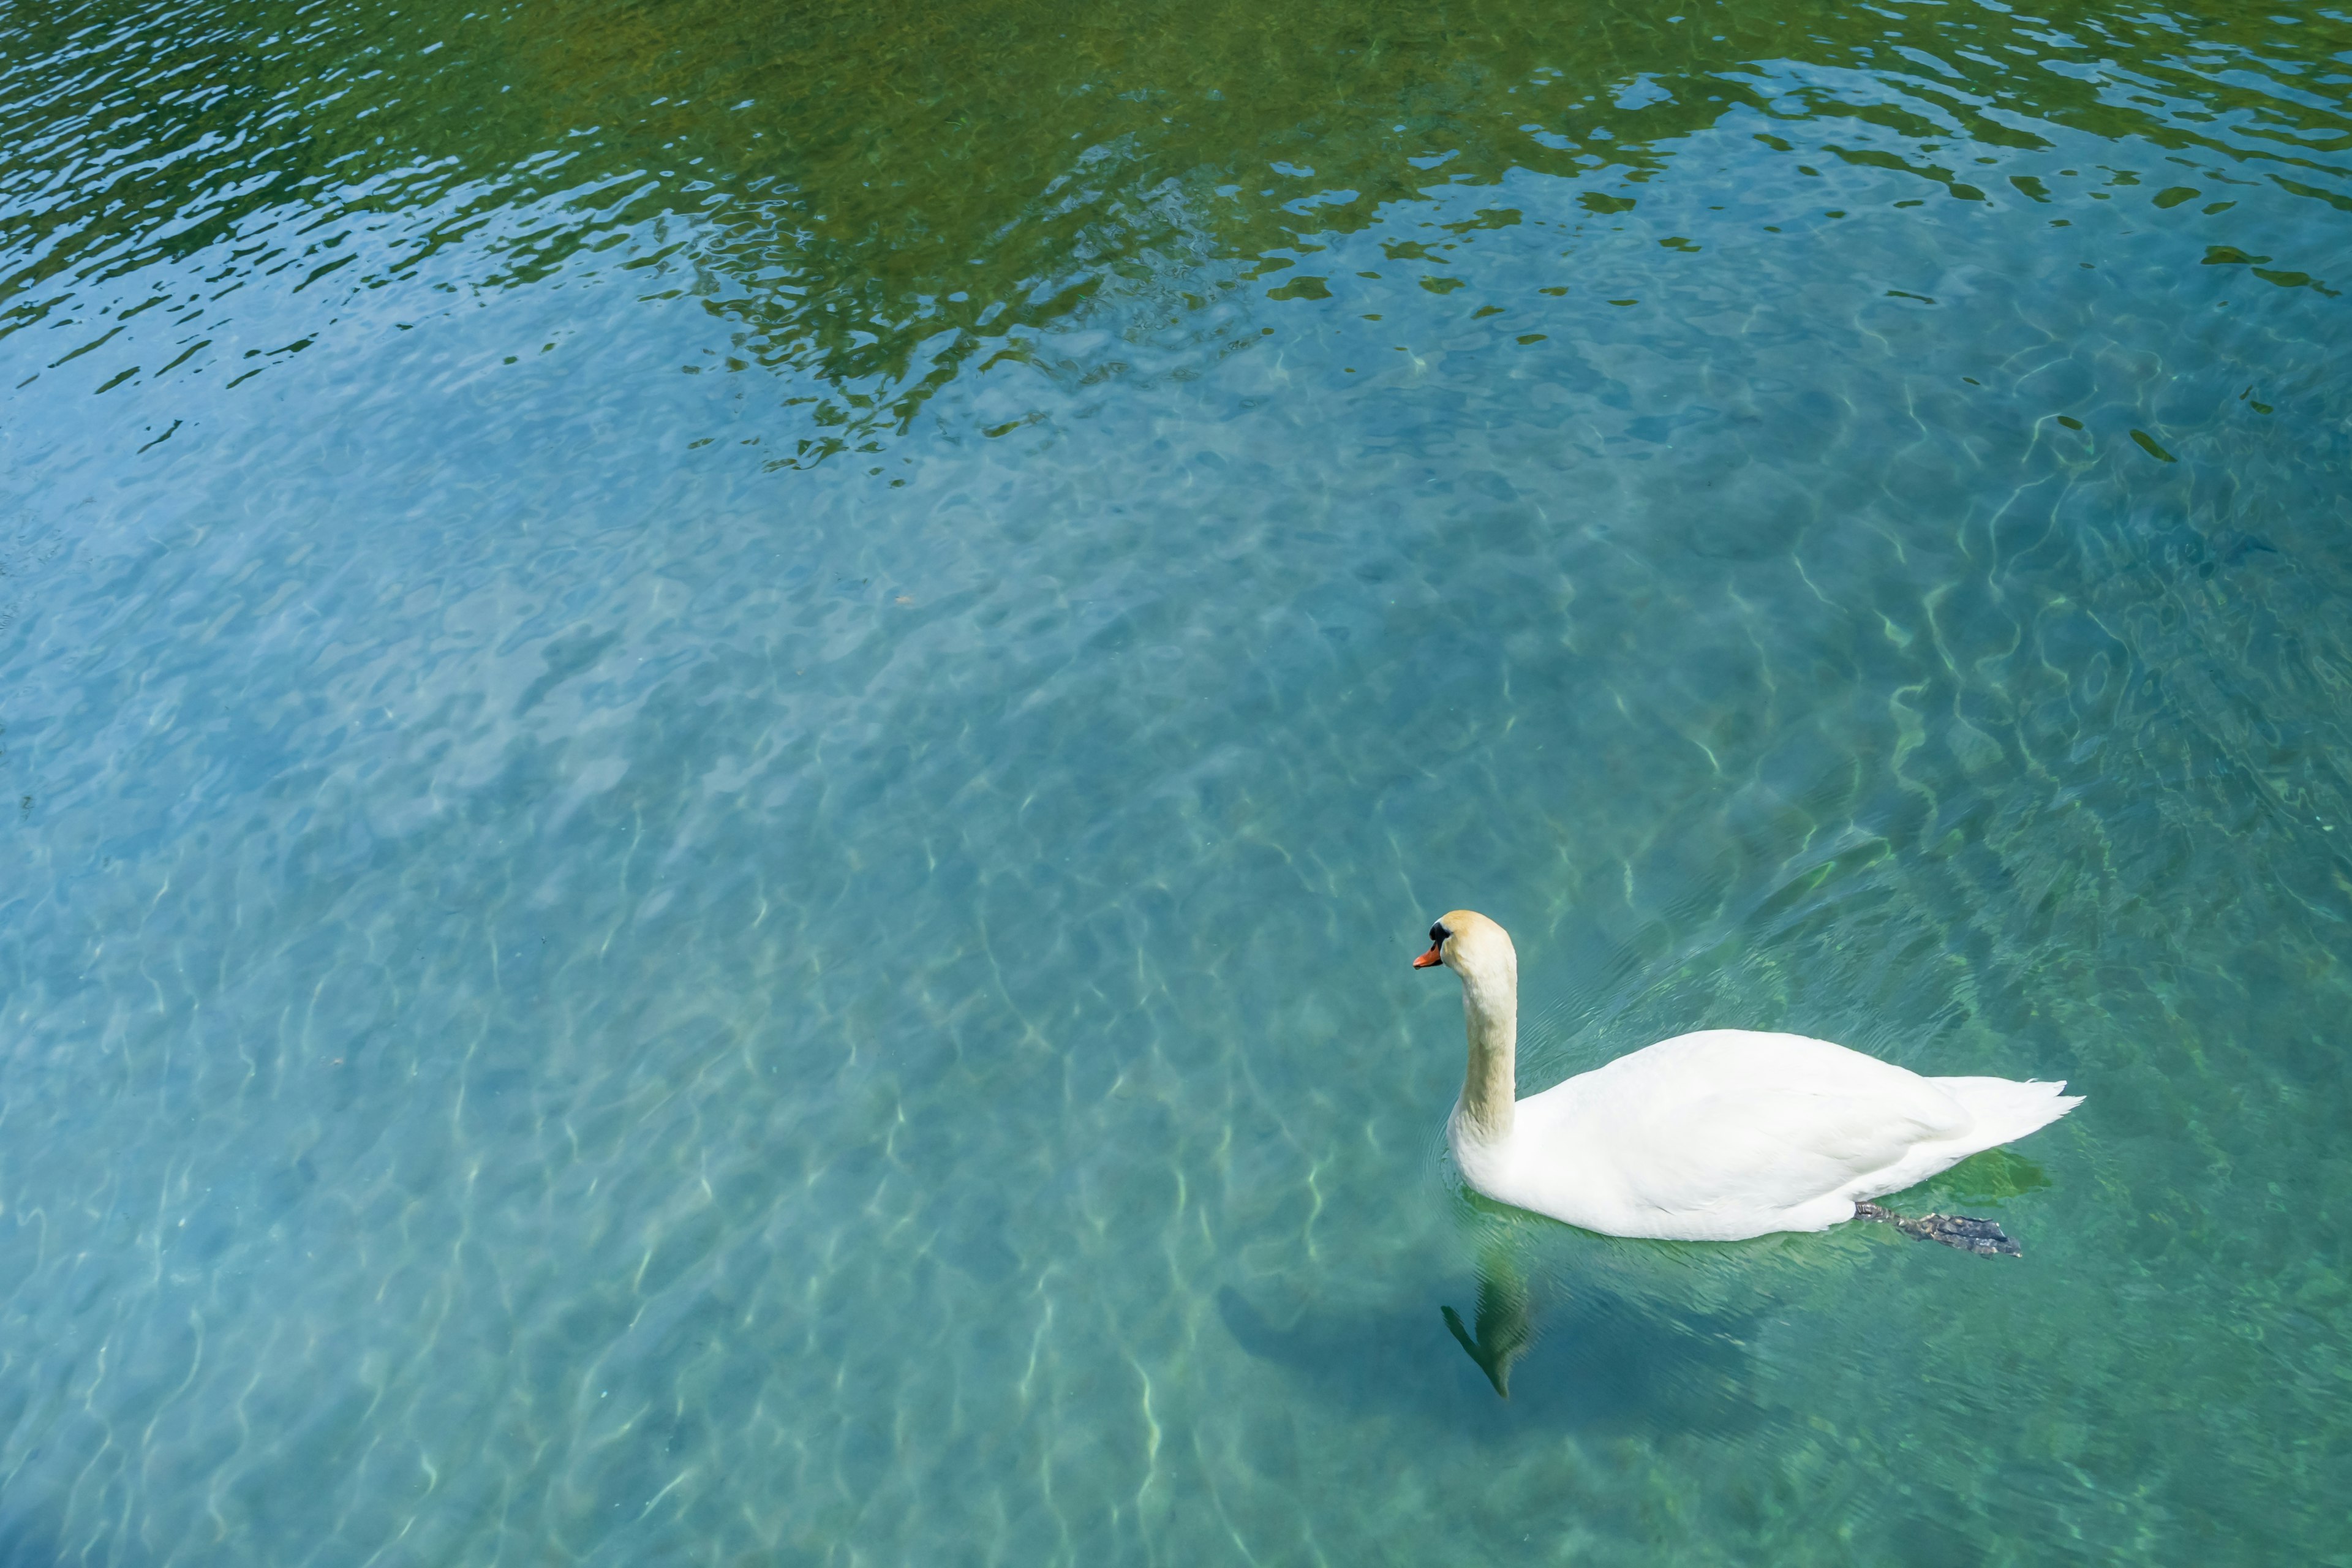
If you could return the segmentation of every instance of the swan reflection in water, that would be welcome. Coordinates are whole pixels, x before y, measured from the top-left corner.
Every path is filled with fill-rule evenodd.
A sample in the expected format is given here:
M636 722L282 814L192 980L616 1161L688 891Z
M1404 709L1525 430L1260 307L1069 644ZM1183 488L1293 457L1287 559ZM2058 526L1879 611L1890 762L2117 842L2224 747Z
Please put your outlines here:
M1491 1233L1480 1247L1475 1311L1468 1325L1452 1304L1440 1307L1443 1323L1501 1396L1508 1400L1513 1367L1538 1339L1535 1293L1518 1251L1505 1232ZM1915 1206L2003 1205L2052 1184L2042 1166L2011 1148L1996 1148L1977 1154L1912 1193ZM1577 1299L1564 1305L1565 1334L1591 1336L1598 1330L1602 1344L1625 1342L1625 1329L1611 1326L1616 1317L1633 1309L1610 1292L1596 1292L1589 1284L1570 1293ZM1697 1343L1723 1350L1744 1342L1746 1325L1717 1313L1672 1313L1667 1331L1687 1357L1695 1331ZM1491 1224L1508 1219L1515 1211L1471 1192L1464 1194L1468 1211ZM1757 1255L1785 1250L1790 1243L1777 1237L1767 1240ZM1732 1357L1717 1354L1710 1359L1727 1365Z
M1509 1398L1509 1377L1513 1363L1528 1350L1534 1338L1532 1298L1523 1273L1506 1247L1488 1247L1479 1268L1474 1330L1465 1328L1455 1310L1450 1304L1440 1309L1445 1327L1487 1378L1499 1396Z
M1430 1289L1390 1309L1325 1309L1308 1305L1286 1327L1232 1287L1220 1292L1218 1310L1227 1331L1244 1352L1284 1368L1312 1391L1337 1403L1427 1415L1474 1433L1497 1435L1526 1426L1613 1431L1701 1429L1721 1433L1752 1426L1760 1413L1747 1392L1751 1319L1622 1296L1582 1279L1570 1285L1529 1269L1510 1240L1496 1239L1481 1247L1469 1320L1452 1303L1463 1300L1454 1289ZM1475 1376L1446 1342L1449 1333L1477 1369Z

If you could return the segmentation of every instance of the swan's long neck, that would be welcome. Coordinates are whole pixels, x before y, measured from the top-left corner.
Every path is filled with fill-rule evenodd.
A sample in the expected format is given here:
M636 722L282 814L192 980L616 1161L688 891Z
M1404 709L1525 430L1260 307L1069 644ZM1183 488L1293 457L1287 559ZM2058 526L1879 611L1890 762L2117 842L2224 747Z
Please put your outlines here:
M1471 1131L1486 1142L1499 1142L1511 1132L1514 1114L1517 1004L1515 965L1462 973L1468 1049L1467 1068L1460 1101L1460 1113Z

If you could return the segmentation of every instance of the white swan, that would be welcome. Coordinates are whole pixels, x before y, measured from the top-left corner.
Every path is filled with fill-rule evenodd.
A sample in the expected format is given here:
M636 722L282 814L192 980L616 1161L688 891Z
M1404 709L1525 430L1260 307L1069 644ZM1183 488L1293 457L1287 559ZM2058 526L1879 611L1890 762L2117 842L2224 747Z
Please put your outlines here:
M1444 964L1461 977L1468 1037L1468 1072L1448 1127L1449 1145L1468 1184L1493 1199L1610 1236L1725 1241L1785 1231L1817 1231L1858 1216L1894 1221L1910 1234L1979 1252L2018 1250L1990 1222L1938 1215L1902 1220L1866 1201L1916 1184L1972 1154L2032 1133L2081 1103L2057 1084L1985 1078L1928 1078L1825 1041L1780 1033L1709 1029L1654 1044L1516 1102L1517 959L1504 928L1472 910L1443 915L1415 968Z

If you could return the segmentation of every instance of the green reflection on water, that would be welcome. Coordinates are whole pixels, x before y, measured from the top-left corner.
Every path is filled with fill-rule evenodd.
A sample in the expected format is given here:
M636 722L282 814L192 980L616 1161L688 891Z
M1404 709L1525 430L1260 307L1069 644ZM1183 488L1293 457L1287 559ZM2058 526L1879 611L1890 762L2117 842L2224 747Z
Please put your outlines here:
M2044 205L2063 224L2095 199L2164 212L2251 180L2344 209L2340 84L2302 79L2352 43L2352 27L2328 8L2214 7L2196 16L2077 5L2029 16L1997 7L1694 4L1677 10L1513 5L1375 8L1344 5L944 6L898 16L861 5L578 5L480 12L254 5L222 14L96 5L20 20L5 132L32 153L9 175L5 237L23 263L0 286L9 331L70 309L104 315L107 278L236 238L247 270L298 269L327 297L414 278L421 262L490 226L477 287L542 281L577 254L622 245L625 282L693 291L730 329L733 351L705 369L757 363L814 375L797 464L898 429L975 359L1034 353L1034 333L1082 313L1105 291L1141 294L1140 315L1181 332L1210 295L1296 267L1432 190L1530 171L1579 184L1596 215L1627 210L1693 133L1738 119L1761 145L1800 159L1773 122L1804 124L1829 160L1914 176L1920 199ZM2137 147L2134 163L2042 173L2051 126ZM2330 287L2332 257L2256 272L2283 287ZM363 258L347 239L427 207L435 215ZM205 149L233 147L234 179L204 178ZM1557 281L1574 287L1582 272L1574 245L1559 252ZM538 202L539 219L502 233L497 215ZM1294 275L1276 297L1326 298ZM2154 163L2209 168L2194 186Z

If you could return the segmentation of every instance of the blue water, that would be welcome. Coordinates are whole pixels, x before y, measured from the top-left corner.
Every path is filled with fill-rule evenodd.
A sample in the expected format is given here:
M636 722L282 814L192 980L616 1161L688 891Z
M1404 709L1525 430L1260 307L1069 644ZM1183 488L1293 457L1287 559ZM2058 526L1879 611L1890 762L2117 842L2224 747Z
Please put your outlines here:
M0 1563L2352 1563L2352 16L2331 7L1462 7L956 5L898 18L835 6L0 5ZM1928 1071L2065 1079L2089 1100L2062 1124L1897 1201L1997 1217L2026 1256L1979 1260L1871 1226L1721 1247L1601 1239L1464 1195L1442 1146L1464 1048L1453 981L1407 968L1433 914L1461 905L1502 920L1522 955L1525 1089L1706 1025L1801 1029ZM1533 1338L1500 1400L1439 1315Z

